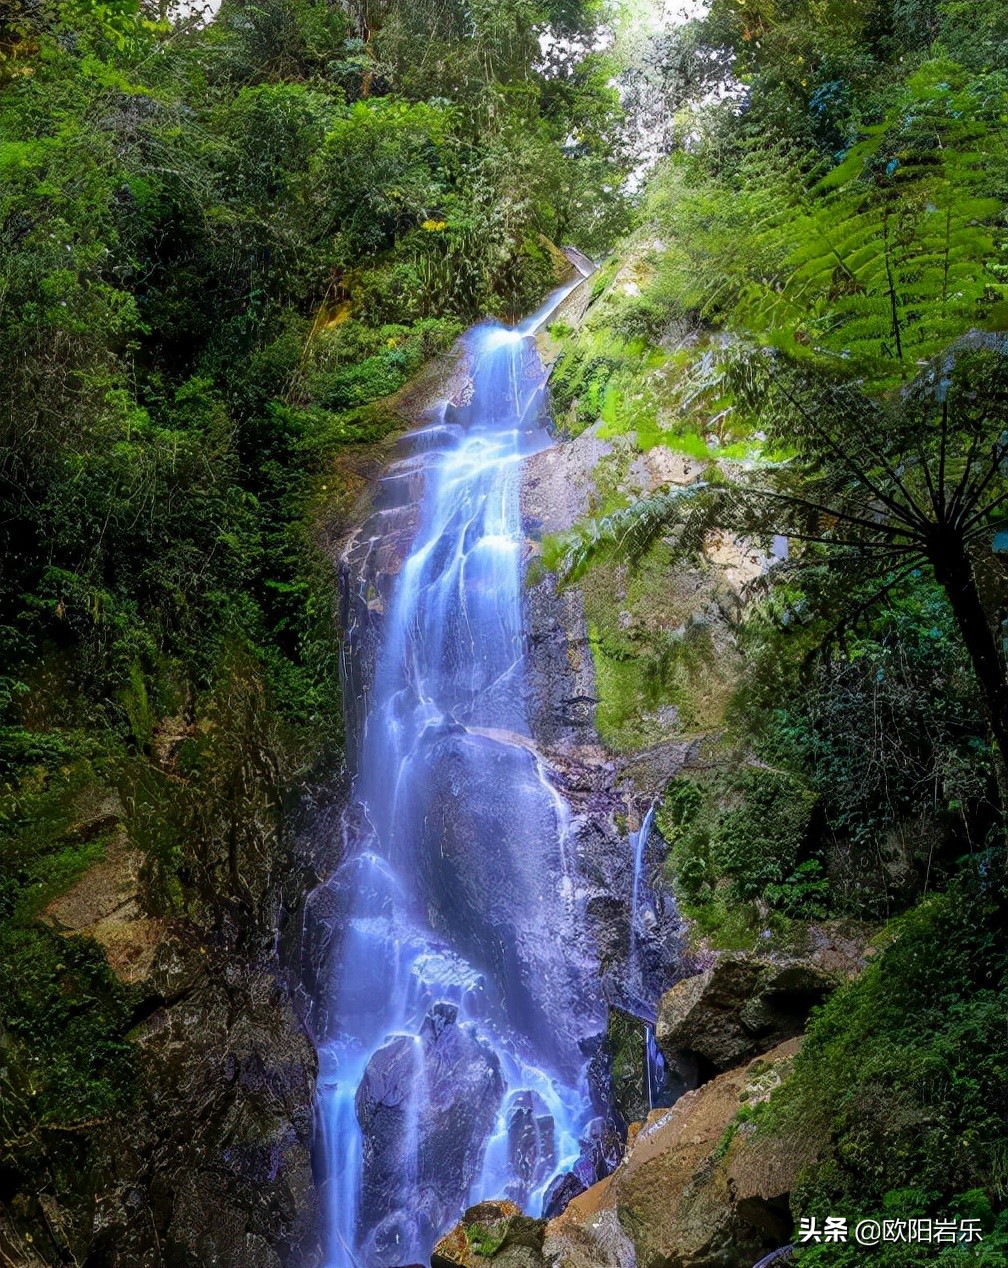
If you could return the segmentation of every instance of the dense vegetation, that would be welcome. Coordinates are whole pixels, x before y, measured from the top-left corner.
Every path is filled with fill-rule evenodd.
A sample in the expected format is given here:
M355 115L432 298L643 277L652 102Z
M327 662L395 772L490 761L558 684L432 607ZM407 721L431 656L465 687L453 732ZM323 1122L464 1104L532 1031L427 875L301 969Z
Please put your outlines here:
M368 461L398 424L394 395L472 319L532 309L556 275L556 242L603 254L630 222L622 185L633 140L594 35L599 12L583 0L225 1L215 22L172 25L130 0L9 0L0 13L0 432L0 1051L5 1114L0 1199L16 1201L86 1156L91 1131L135 1095L135 993L114 978L96 944L63 937L38 917L86 869L128 841L142 856L142 903L225 947L257 955L272 939L293 803L341 747L338 654L324 528L352 505ZM551 555L572 581L591 566L618 578L630 628L605 584L586 587L603 738L620 750L645 749L663 708L702 743L699 760L666 788L659 814L671 881L697 932L715 945L794 944L810 922L850 918L878 930L874 961L815 1017L794 1078L768 1108L760 1129L815 1133L823 1158L794 1195L794 1212L978 1214L996 1263L1007 1182L998 1099L1003 1082L1008 570L1008 151L1008 19L1003 5L957 0L714 0L705 17L655 35L620 74L624 105L643 107L665 153L635 209L631 234L597 275L589 317L577 332L554 329L564 348L552 380L558 427L678 453L690 478L639 501L626 492L623 469L601 470L594 516ZM741 597L727 650L694 603L668 596L716 532L791 549ZM855 1250L811 1250L808 1262L855 1263Z
M556 276L556 241L604 244L622 221L619 160L612 152L616 103L597 58L583 55L595 19L581 3L338 6L323 0L226 0L212 24L168 25L130 0L15 3L0 6L0 441L0 936L4 1085L3 1201L34 1190L47 1163L46 1138L86 1153L89 1130L132 1095L132 992L113 980L97 947L67 941L37 917L77 876L125 839L142 852L143 901L150 915L194 921L203 936L252 951L272 944L292 799L339 749L341 724L332 568L319 543L324 522L348 510L358 492L363 455L400 423L387 399L476 316L534 309ZM565 41L544 67L539 38L549 29Z
M600 568L608 586L587 585L603 735L628 752L646 748L664 708L703 740L693 764L666 788L657 821L669 848L667 873L698 935L719 946L801 947L808 923L839 919L885 925L871 967L815 1017L793 1081L771 1102L764 1129L787 1127L819 1142L822 1159L792 1196L793 1212L978 1214L989 1233L988 1262L1001 1262L1005 1189L1000 1092L1005 1075L1004 805L1008 751L1008 416L1006 119L1008 27L1002 6L947 3L714 3L703 18L655 37L641 74L671 150L649 182L633 237L601 272L594 302L580 331L554 331L565 347L554 376L557 424L620 444L600 470L593 516L550 547L549 560L571 581ZM769 559L774 538L789 549L733 595L712 596L733 626L729 647L694 598L713 537L735 534ZM635 497L630 464L659 445L682 456L680 477ZM854 1248L808 1251L809 1262L861 1262ZM901 1247L879 1262L925 1262L935 1250Z
M1008 1220L1003 1209L1006 1178L1002 1092L1007 1074L1004 1039L1006 951L1004 935L1005 895L1002 878L977 869L957 880L945 893L932 896L886 928L887 943L859 979L838 991L813 1021L792 1080L767 1104L767 1129L791 1127L823 1141L823 1159L791 1197L796 1214L840 1211L852 1217L881 1219L929 1213L939 1218L977 1218L985 1232L984 1244L967 1248L945 1247L939 1262L999 1264L1008 1249ZM934 1247L885 1246L878 1261L888 1266L930 1261L937 1254ZM864 1250L853 1245L831 1253L824 1247L812 1251L802 1262L852 1264L862 1262Z

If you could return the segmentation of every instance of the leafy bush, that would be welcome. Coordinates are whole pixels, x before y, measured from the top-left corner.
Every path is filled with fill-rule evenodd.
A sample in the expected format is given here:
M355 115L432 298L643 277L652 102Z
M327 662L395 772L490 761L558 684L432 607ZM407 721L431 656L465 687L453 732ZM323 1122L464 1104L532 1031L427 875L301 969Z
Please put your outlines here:
M672 782L664 797L658 824L671 848L669 864L678 888L693 902L709 900L720 883L728 886L730 900L738 905L762 900L790 915L812 915L827 896L819 860L798 858L808 844L809 828L817 796L792 775L764 767L743 765L702 783L683 777Z
M63 937L38 925L7 926L0 929L0 962L3 966L5 987L0 1006L0 1022L9 1042L17 1045L17 1066L23 1066L29 1091L27 1101L19 1106L22 1129L41 1122L79 1128L127 1103L134 1086L134 1053L125 1037L130 1011L129 993L111 974L101 949L87 940Z
M731 878L734 896L742 902L767 895L771 887L780 885L793 873L801 846L807 833L815 796L785 772L749 766L728 779L721 807L712 829L710 843L711 862L716 871Z
M1008 1184L1001 1097L1008 1066L1004 1029L1008 959L1004 931L1008 905L998 863L988 855L943 894L934 896L888 926L881 948L860 977L840 989L814 1016L790 1079L771 1097L759 1130L796 1132L815 1143L820 1156L791 1196L795 1214L845 1214L849 1221L872 1215L978 1215L990 1236ZM864 1250L853 1245L809 1251L800 1262L859 1264ZM985 1262L998 1262L995 1246L1004 1244L1003 1220L999 1242L992 1237ZM921 1262L893 1253L889 1263Z

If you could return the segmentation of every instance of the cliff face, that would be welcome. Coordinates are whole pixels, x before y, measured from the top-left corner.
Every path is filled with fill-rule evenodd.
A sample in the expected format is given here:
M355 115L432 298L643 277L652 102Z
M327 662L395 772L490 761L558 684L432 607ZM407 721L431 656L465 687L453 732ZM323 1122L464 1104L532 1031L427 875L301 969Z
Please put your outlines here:
M295 852L284 837L270 836L237 867L243 900L256 915L257 937L238 937L231 918L223 920L224 935L210 940L194 925L150 918L143 898L143 859L120 833L99 865L48 910L55 927L96 939L133 996L137 1089L130 1109L86 1128L86 1148L39 1147L49 1171L35 1200L6 1206L0 1221L0 1247L17 1264L165 1265L269 1268L320 1263L317 1204L311 1161L317 1057L306 1032L326 1033L325 992L318 989L338 948L338 914L328 909L332 891L312 884L341 861L344 791L336 777L327 796L306 820ZM599 655L592 629L602 605L617 610L625 599L625 575L605 595L589 588L560 590L540 561L543 537L569 529L597 500L615 455L621 478L643 488L691 473L680 457L655 448L630 471L624 453L591 429L527 459L521 485L528 717L546 777L568 802L578 866L578 893L588 917L580 959L600 974L604 999L615 1017L588 1070L599 1118L586 1150L596 1170L565 1185L565 1200L616 1166L629 1117L648 1111L646 1089L611 1101L611 1081L625 1023L640 1040L639 1018L678 980L700 967L686 952L684 924L662 879L664 844L657 835L642 846L646 918L634 925L635 861L633 841L653 800L700 742L672 712L646 723L653 744L624 751L599 739ZM675 1118L650 1123L647 1150L633 1149L614 1175L587 1189L550 1228L525 1220L516 1242L523 1263L542 1251L563 1268L630 1264L634 1253L673 1256L668 1262L705 1263L701 1227L710 1222L738 1262L773 1239L743 1220L711 1158L754 1073L742 1066L680 1101ZM423 488L423 439L369 454L356 475L367 498L353 531L337 533L348 764L353 768L389 597L418 526ZM619 609L619 625L703 616L728 648L717 600L741 562L732 552L704 575L679 575L645 613ZM464 407L470 390L468 366L463 356L434 366L395 403L406 424L418 424L436 398ZM5 1130L17 1137L20 1074L8 1076ZM684 1194L699 1183L703 1199L684 1198L674 1219L653 1196L669 1187ZM684 1153L679 1135L695 1128L698 1114L708 1126ZM694 1084L696 1043L682 1042L687 1061ZM780 1202L778 1192L759 1198L761 1212ZM575 295L562 316L576 321L579 301ZM552 351L545 337L539 343L547 364ZM570 1022L557 1012L558 1033Z
M529 691L533 731L576 818L579 852L592 888L588 902L609 1004L637 1013L687 970L681 921L669 892L658 881L652 890L651 918L639 935L631 966L631 898L634 887L634 851L629 836L640 829L650 802L660 786L647 762L638 771L599 740L596 723L599 691L583 591L574 587L559 591L554 577L540 566L541 544L545 536L568 530L586 510L595 490L594 471L608 447L588 434L573 441L563 441L533 456L525 466L522 491L528 565L525 598L528 639ZM657 770L671 772L680 767L692 740L675 737L655 755Z
M21 1165L36 1168L37 1191L5 1201L0 1224L0 1246L8 1263L39 1266L67 1262L126 1268L216 1264L224 1268L271 1268L310 1253L315 1238L310 1153L316 1061L314 1051L277 978L275 963L207 943L192 926L129 916L137 893L127 894L129 872L121 869L115 891L122 902L118 913L101 913L101 886L108 888L117 856L112 852L88 893L97 922L67 931L67 937L98 934L116 970L127 980L134 1003L133 1051L134 1089L127 1106L110 1116L67 1128L35 1129L28 1139L18 1133L30 1120L30 1073L6 1066L3 1086L5 1144ZM79 887L51 913L53 920L83 913L83 895Z
M167 942L158 953L152 981L163 1001L135 1034L141 1052L142 1094L134 1119L108 1149L109 1180L100 1187L94 1212L95 1252L108 1264L248 1265L275 1268L308 1250L313 1240L314 1211L310 1157L315 1069L315 1052L269 968Z
M461 949L510 998L529 996L524 1017L562 1067L577 1071L591 1055L592 1106L597 1120L583 1142L586 1183L615 1162L612 1145L620 1126L610 1118L605 1050L606 1004L637 1011L681 972L681 927L674 907L661 892L653 894L647 927L633 934L630 919L636 865L630 835L640 827L645 809L631 789L616 786L617 768L598 744L594 731L594 688L592 659L578 595L560 594L536 564L544 522L538 499L553 500L548 487L539 484L558 451L548 449L525 463L521 490L524 590L521 722L515 731L486 732L487 739L501 745L501 762L535 763L537 788L550 790L541 814L508 815L464 765L449 759L454 746L473 743L480 729L446 725L441 756L431 764L427 791L436 809L417 816L408 842L411 876L424 890L424 916L436 933ZM420 393L412 412L418 427L404 438L376 475L373 498L341 551L341 595L348 750L355 765L364 719L372 705L378 651L385 637L398 578L419 527L430 452L458 441L459 429L477 425L466 413L471 391L464 344L459 361L446 375L441 409L425 410L428 394ZM303 966L314 1034L331 1034L325 983L337 980L345 923L338 881L320 885L306 903ZM535 400L543 371L527 342L519 356L523 399ZM568 869L547 864L557 840L558 792ZM363 807L350 809L344 839L357 842L366 826ZM567 1006L571 997L587 1001L581 1009Z

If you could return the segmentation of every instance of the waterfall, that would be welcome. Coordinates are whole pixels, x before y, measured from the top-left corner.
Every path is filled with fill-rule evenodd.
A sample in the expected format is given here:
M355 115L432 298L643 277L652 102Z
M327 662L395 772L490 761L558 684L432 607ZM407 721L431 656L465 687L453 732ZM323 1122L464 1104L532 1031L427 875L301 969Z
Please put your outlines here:
M653 820L658 802L654 801L649 807L638 831L632 834L632 847L634 855L633 881L630 912L630 956L632 962L635 958L637 947L637 917L641 884L643 877L648 843L650 839Z
M631 846L634 858L633 878L630 903L629 918L628 978L632 988L639 991L642 1006L647 1007L643 968L639 956L639 928L640 892L644 874L647 847L650 839L653 820L658 803L654 800L649 807L637 832L631 834Z
M424 484L420 520L390 594L367 602L384 609L363 721L349 744L355 768L341 864L310 899L310 918L322 933L307 941L320 1063L317 1154L329 1268L385 1268L424 1259L470 1201L507 1196L537 1215L550 1181L577 1163L592 1115L585 1056L606 1022L596 964L587 953L571 812L531 734L526 698L520 474L524 458L550 443L543 424L545 375L531 334L568 292L567 287L517 330L487 323L466 337L473 391L465 406L441 405L408 442L404 471ZM348 682L361 687L359 623L351 623L345 658ZM383 545L377 531L364 545L369 553Z
M678 1079L670 1075L663 1055L657 1043L655 1031L656 1003L654 995L649 991L646 972L640 956L640 922L641 892L646 862L646 855L658 802L654 800L650 805L637 832L630 834L634 860L633 877L630 904L630 929L628 955L628 980L630 992L634 994L635 1011L643 1020L644 1056L644 1085L649 1110L670 1104L681 1092Z

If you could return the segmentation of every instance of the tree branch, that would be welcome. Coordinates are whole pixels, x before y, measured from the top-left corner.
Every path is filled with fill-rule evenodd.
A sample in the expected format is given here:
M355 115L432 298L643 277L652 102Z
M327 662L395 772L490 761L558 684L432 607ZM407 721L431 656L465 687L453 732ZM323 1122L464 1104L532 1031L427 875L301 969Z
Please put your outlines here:
M902 484L885 461L881 459L888 475L901 490L909 506L902 506L880 488L864 469L854 462L839 444L818 424L782 383L780 389L785 397L806 421L815 433L821 437L834 454L853 474L858 481L873 492L898 520L909 525L926 525L928 521L922 510L903 488Z

